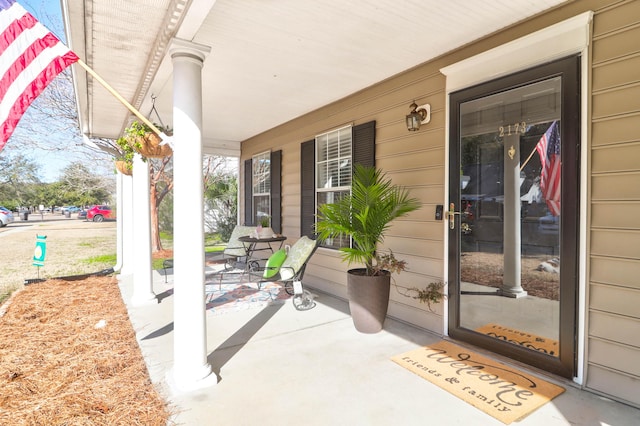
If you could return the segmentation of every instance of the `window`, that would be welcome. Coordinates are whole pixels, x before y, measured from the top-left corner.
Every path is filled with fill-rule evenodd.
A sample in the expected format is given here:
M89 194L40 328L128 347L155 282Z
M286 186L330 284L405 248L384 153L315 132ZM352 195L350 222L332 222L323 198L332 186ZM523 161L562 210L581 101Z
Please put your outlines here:
M357 163L367 166L375 166L375 120L363 124L341 128L318 136L301 144L301 235L305 235L311 238L315 238L315 223L318 204L336 201L341 196L349 193L351 186L351 179L353 164ZM340 247L346 243L333 241L330 247Z
M244 225L253 226L259 224L259 219L265 215L270 216L270 225L274 232L282 233L281 212L281 182L282 150L259 153L244 161Z
M351 187L352 163L352 127L348 126L331 132L320 135L315 138L316 152L316 214L318 206L328 203L332 203L349 194ZM349 242L348 239L333 239L323 242L325 246L336 248L347 246Z
M270 199L271 175L271 169L270 152L265 152L252 157L252 188L253 200L252 204L253 208L252 215L253 223L260 224L263 217L267 216L271 216Z

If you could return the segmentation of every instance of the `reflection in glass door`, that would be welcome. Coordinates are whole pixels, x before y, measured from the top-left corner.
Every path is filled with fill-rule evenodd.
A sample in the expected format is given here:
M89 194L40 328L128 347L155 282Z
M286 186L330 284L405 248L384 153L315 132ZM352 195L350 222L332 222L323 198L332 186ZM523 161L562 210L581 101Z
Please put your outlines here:
M452 128L451 170L450 219L450 283L453 291L450 335L570 377L573 373L575 354L575 261L577 210L576 134L564 128L576 126L577 120L563 120L567 116L576 116L578 102L568 100L567 91L576 84L565 84L568 77L565 68L577 72L577 61L573 58L451 95L456 121ZM575 135L568 141L563 140L566 135ZM566 197L570 188L574 195Z

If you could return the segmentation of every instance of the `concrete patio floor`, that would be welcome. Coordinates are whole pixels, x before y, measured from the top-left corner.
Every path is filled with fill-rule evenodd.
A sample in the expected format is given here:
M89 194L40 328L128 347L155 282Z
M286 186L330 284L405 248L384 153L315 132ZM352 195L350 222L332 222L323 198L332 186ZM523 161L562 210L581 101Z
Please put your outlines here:
M374 335L359 334L353 327L346 302L325 294L318 294L316 307L308 311L295 311L291 301L266 307L216 315L207 313L207 333L208 359L219 382L208 388L190 392L177 392L167 384L167 373L172 368L173 346L173 298L170 293L173 284L171 274L166 285L164 277L154 272L154 291L161 303L140 307L131 307L132 276L120 277L120 288L152 380L166 397L174 414L173 422L180 425L409 425L503 425L499 421L391 361L392 356L438 341L439 336L388 318L384 330ZM640 425L640 410L579 389L574 383L545 375L545 379L567 388L564 393L513 425Z

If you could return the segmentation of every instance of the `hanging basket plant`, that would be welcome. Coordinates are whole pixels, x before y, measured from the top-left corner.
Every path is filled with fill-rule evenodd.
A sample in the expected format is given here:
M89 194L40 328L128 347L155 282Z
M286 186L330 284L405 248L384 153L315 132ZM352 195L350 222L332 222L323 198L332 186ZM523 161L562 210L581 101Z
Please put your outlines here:
M124 175L131 176L132 174L132 163L127 161L123 159L116 159L115 161L115 165L117 170Z
M133 159L135 152L128 139L124 137L120 137L115 141L119 152L115 159L115 164L117 171L125 175L130 176L132 175L133 167Z
M134 150L146 158L161 158L173 155L171 147L167 144L161 145L162 139L146 125L135 120L125 131L127 139ZM160 126L156 125L159 129L167 134L171 133L168 129L164 129Z

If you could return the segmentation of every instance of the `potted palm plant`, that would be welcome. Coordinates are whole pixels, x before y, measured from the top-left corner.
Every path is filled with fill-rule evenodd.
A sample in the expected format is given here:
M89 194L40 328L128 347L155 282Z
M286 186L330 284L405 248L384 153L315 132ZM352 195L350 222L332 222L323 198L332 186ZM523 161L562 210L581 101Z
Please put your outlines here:
M352 246L340 248L344 261L351 263L364 264L364 268L349 269L347 285L351 315L356 329L364 333L376 333L382 329L388 308L391 274L388 268L389 264L399 264L392 253L384 257L376 256L377 247L383 241L385 233L394 219L404 216L420 207L420 202L415 198L411 198L407 189L393 184L382 171L376 168L355 165L351 193L334 203L320 205L316 230L320 239L350 237ZM405 267L401 261L402 268L393 268L397 273Z

